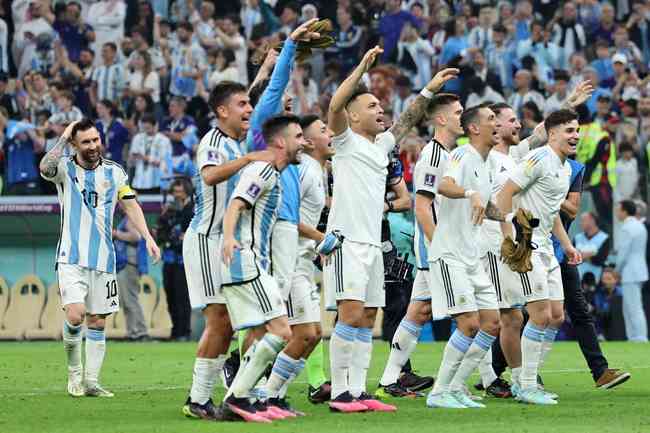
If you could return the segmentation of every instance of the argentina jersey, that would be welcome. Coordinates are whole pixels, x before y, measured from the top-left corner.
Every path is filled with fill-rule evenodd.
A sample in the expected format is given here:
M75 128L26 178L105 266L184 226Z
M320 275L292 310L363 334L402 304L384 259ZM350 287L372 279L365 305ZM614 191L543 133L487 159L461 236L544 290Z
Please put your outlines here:
M202 169L207 166L217 166L241 158L244 154L244 143L230 137L218 128L214 128L203 137L199 145L196 158L197 160L198 172L194 179L195 195L195 202L194 215L190 224L190 228L198 233L209 237L213 237L221 232L223 216L228 202L237 184L241 171L233 175L227 180L215 185L206 184L201 174Z
M266 162L252 162L241 171L241 175L230 200L240 199L247 203L248 208L243 210L234 231L234 238L242 248L235 249L230 265L221 264L222 284L240 284L253 280L259 276L259 267L269 272L271 261L271 238L273 227L277 219L282 196L282 191L279 179L279 172L270 164Z
M434 198L432 205L433 224L437 224L437 214L440 203L440 199L437 195L437 188L444 172L449 158L449 153L445 147L436 140L432 140L424 147L416 164L414 171L414 189L415 193ZM416 217L415 224L415 233L414 246L417 268L421 270L429 270L428 255L428 249L429 243L420 224Z
M300 222L300 173L297 165L290 165L285 168L280 175L280 180L282 187L282 200L278 215L278 219L290 222L296 225Z
M56 184L61 211L61 232L57 248L57 263L73 264L93 270L115 274L115 253L112 236L114 210L118 200L136 198L128 184L128 178L123 168L112 161L103 158L94 170L86 170L77 163L75 157L61 158L55 176L46 179Z

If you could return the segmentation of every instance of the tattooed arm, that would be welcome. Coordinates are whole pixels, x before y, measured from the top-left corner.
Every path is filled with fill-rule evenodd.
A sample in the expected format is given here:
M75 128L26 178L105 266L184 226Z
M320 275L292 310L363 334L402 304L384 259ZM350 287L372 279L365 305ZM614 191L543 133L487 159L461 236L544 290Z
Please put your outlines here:
M496 221L505 222L505 218L506 214L504 214L493 202L489 201L486 206L485 213L485 218Z
M69 124L66 128L56 144L42 159L39 165L39 169L42 176L48 179L54 178L57 174L57 168L59 163L62 158L65 147L72 144L72 139L71 139L73 127L79 122L76 121Z
M411 104L400 116L398 120L390 129L394 137L397 144L407 135L409 131L423 119L427 106L434 94L440 90L446 82L456 78L460 70L453 68L447 68L438 72L425 87L421 93L417 95L415 99Z

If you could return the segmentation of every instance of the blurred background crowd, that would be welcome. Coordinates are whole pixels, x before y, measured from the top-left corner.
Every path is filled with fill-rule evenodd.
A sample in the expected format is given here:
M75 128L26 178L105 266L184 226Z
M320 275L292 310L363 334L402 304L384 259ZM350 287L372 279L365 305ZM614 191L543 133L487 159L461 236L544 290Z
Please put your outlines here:
M328 18L334 23L336 44L324 50L316 50L310 60L295 67L286 96L295 115L324 114L335 89L370 46L381 44L385 50L380 61L366 77L368 87L381 101L388 119L396 119L437 69L446 66L460 67L461 75L444 89L459 94L466 107L488 101L507 101L520 116L523 136L528 135L545 114L559 108L573 87L582 80L590 80L596 89L589 101L579 109L581 133L577 159L586 165L582 209L587 209L576 228L589 267L582 274L602 335L621 336L611 329L611 316L621 309L620 270L610 268L618 227L617 202L633 200L639 218L645 223L650 161L650 1L636 0L512 0L306 0L298 1L276 0L0 0L0 142L1 195L53 195L56 190L38 177L37 164L68 123L85 115L95 118L104 143L106 156L127 167L134 189L143 194L171 194L173 180L194 175L193 157L201 136L215 124L207 102L211 88L224 79L252 84L269 47L281 41L300 23L313 17ZM432 132L424 126L407 137L400 154L407 184L411 186L414 164ZM191 184L176 184L186 194L175 207L190 210ZM170 267L168 279L178 278ZM164 239L173 246L174 237Z

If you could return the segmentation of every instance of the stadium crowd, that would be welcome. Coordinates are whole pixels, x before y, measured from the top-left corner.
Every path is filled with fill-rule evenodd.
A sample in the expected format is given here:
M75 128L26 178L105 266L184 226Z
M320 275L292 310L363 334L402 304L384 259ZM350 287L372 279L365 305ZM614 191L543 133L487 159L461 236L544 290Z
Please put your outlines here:
M174 178L193 176L195 152L200 139L215 122L207 103L210 90L220 81L235 80L247 85L271 73L264 60L268 46L280 43L298 24L316 16L333 20L336 45L318 51L306 62L294 68L286 96L295 115L318 114L323 120L333 92L360 60L367 48L379 43L385 48L379 63L364 78L372 92L380 99L386 115L395 120L435 72L444 66L460 68L460 77L447 84L444 90L458 94L466 108L488 101L510 103L522 120L522 136L528 136L545 115L559 108L575 85L589 79L596 89L580 111L581 135L577 159L586 165L584 200L594 212L581 216L581 235L584 239L585 281L603 336L619 290L616 273L606 267L617 231L616 202L635 199L638 216L645 220L650 148L650 1L546 0L491 1L391 0L286 1L282 0L107 0L7 0L0 2L0 122L2 195L55 194L54 187L39 177L38 162L69 123L87 114L95 118L104 143L106 156L126 167L134 189L143 194L166 192ZM432 131L413 131L402 144L400 157L408 187L412 185L414 164Z

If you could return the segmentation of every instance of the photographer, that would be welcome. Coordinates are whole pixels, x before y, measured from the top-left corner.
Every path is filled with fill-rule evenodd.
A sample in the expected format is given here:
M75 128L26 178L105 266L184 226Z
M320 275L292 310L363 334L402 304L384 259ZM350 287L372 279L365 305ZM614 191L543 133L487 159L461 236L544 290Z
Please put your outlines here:
M158 222L158 240L163 246L163 282L167 298L168 308L172 323L171 339L178 341L189 341L191 330L190 324L191 314L186 277L183 263L182 250L183 238L193 216L192 186L187 179L176 179L171 186L171 193L174 200L164 207Z

